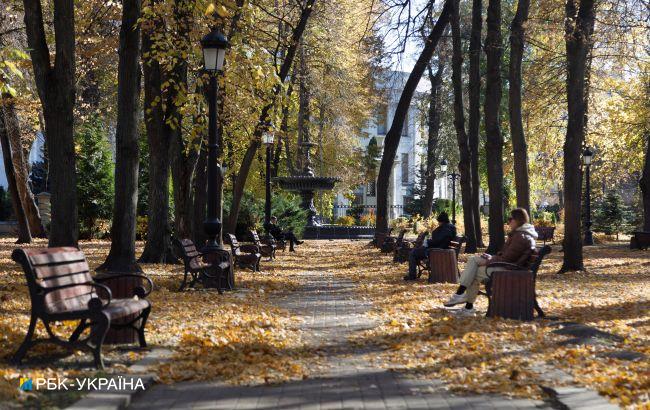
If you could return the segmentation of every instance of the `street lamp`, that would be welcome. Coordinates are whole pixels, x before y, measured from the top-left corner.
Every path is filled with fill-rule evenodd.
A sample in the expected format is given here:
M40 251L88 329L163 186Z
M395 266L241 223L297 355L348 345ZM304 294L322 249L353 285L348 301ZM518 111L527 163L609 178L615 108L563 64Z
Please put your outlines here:
M461 176L454 172L453 172L448 175L452 182L452 224L456 225L456 180ZM443 160L440 165L440 167L443 173L447 172L448 166L447 161Z
M221 167L218 161L219 139L217 123L217 106L218 90L217 77L223 68L225 53L229 45L228 40L219 29L213 28L201 41L204 60L204 68L210 78L210 88L208 100L209 112L208 130L207 197L207 214L204 223L204 229L208 240L201 253L208 253L222 249L220 235L222 225L218 213L218 209L222 180Z
M583 153L583 164L585 167L585 189L586 193L585 204L585 222L584 245L589 246L594 244L593 239L593 234L591 230L591 207L590 168L593 157L593 153L588 146Z
M266 165L265 186L266 190L265 209L265 228L270 223L271 215L271 177L270 173L271 169L271 159L272 149L274 141L274 137L273 133L269 131L263 134L262 139L263 144L266 146Z

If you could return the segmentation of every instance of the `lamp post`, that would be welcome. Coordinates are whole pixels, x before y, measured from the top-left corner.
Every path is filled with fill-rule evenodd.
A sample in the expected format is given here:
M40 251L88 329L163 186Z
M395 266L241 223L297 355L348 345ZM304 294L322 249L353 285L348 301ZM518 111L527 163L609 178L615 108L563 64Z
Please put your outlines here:
M460 176L458 173L452 172L447 176L451 179L452 183L452 224L456 225L456 181ZM444 159L442 164L441 162L441 168L444 167L445 172L447 168L447 163Z
M267 132L262 136L262 141L266 147L266 163L265 186L266 191L265 206L265 228L270 223L271 215L271 177L270 173L271 169L271 157L272 149L274 141L274 136L272 132Z
M217 78L223 67L226 50L229 46L229 42L219 29L213 28L211 32L202 38L201 42L204 60L204 68L210 77L210 87L208 100L209 112L208 130L207 197L207 214L204 223L204 229L208 240L201 253L209 253L222 249L220 237L222 224L217 214L220 188L222 181L222 171L218 159L219 141L217 121L217 111L218 87Z
M448 167L447 161L444 159L443 159L440 164L441 176L446 182L446 174ZM440 191L440 197L442 197L442 188ZM446 186L445 187L445 196L447 191ZM441 189L443 184L441 184Z
M590 172L590 168L593 157L593 153L588 146L583 153L583 164L585 168L585 229L583 245L589 246L594 244L593 239L593 234L591 230L591 201Z

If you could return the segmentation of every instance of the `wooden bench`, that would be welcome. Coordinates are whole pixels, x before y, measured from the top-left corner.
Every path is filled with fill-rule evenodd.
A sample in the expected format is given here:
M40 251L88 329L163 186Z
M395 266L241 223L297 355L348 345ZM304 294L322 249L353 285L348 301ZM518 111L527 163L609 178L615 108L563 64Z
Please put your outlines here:
M270 261L275 258L276 245L274 239L269 239L261 240L256 230L250 230L249 232L251 236L253 243L260 249L260 253L264 256L269 258Z
M258 246L250 244L240 244L234 234L227 234L228 241L230 245L232 254L235 262L239 266L245 268L249 268L256 272L260 272L260 266L261 254Z
M458 276L458 272L457 261L463 244L467 239L463 236L456 236L453 241L450 242L449 247L445 250L453 250L453 256L451 252L436 253L432 255L429 251L429 257L419 262L417 277L420 278L424 272L429 272L429 279L430 283L436 283L437 280L443 280L442 278L451 278L455 275ZM432 276L432 266L436 267L434 276ZM455 274L453 269L449 268L456 265ZM446 283L448 279L444 279L443 284ZM444 269L445 274L441 274L441 273Z
M147 288L138 285L133 292L137 298L113 299L109 287L101 283L101 278L92 278L84 253L75 247L58 247L60 248L17 249L12 252L12 259L23 267L31 300L31 316L27 335L12 359L12 363L19 364L31 347L37 344L48 342L72 349L82 349L90 351L94 358L94 363L97 368L104 368L101 350L108 328L131 328L137 331L140 347L146 347L145 327L151 308L150 302L145 299L153 289L153 283L148 277L138 274L117 274L105 275L104 278L134 277L148 283ZM79 321L78 325L67 340L62 339L53 333L50 324L62 321ZM48 338L34 338L34 331L39 318L43 322ZM134 314L133 319L123 323L116 323L116 321ZM86 329L90 329L89 334L83 338L82 335Z
M387 236L384 240L383 244L381 246L380 251L383 253L391 253L402 244L407 230L406 229L402 229L397 237Z
M537 301L535 287L537 273L544 258L551 253L551 247L547 245L537 249L531 255L527 267L504 262L496 262L488 264L488 268L503 268L503 270L493 271L485 287L489 302L487 317L498 317L521 320L533 320L535 310L539 317L545 317L544 313Z
M423 246L425 240L429 233L425 231L419 234L415 241L411 241L404 239L401 246L395 249L394 253L393 262L403 263L407 261L410 253L413 249L418 248Z
M173 242L183 261L184 267L184 277L178 291L181 291L187 287L192 289L197 282L205 288L216 288L221 294L223 289L232 289L231 276L232 265L230 255L226 250L219 251L214 255L205 255L198 251L195 245L191 239L180 239L174 238ZM217 260L215 262L209 262L204 259L208 258ZM191 279L188 286L188 278L192 278Z
M650 246L650 232L639 231L635 231L630 241L630 249L647 250Z

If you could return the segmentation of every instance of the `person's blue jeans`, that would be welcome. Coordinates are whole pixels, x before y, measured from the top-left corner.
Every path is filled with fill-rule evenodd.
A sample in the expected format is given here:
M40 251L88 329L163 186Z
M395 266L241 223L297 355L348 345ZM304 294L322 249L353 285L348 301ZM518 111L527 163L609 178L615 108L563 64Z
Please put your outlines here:
M417 276L417 267L419 262L428 258L429 249L425 247L420 247L412 250L409 255L409 272L408 277L415 279Z

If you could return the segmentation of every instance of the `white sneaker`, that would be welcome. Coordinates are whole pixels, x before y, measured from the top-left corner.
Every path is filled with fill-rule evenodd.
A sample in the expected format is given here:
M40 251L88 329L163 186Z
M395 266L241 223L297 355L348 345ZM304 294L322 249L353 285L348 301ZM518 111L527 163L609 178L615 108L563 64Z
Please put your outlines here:
M444 303L444 306L449 307L459 304L465 303L467 302L467 298L465 294L466 293L464 293L460 295L456 294L452 295L452 296L448 301Z
M474 308L468 309L466 308L462 308L457 310L453 311L453 314L457 316L466 317L472 317L476 316L476 312Z

